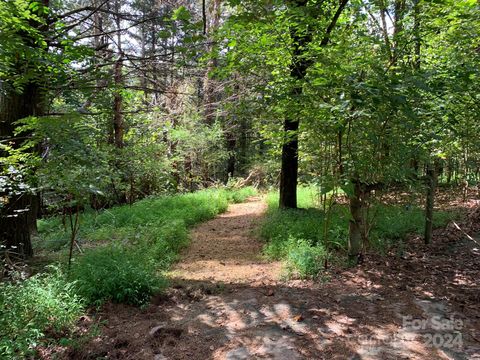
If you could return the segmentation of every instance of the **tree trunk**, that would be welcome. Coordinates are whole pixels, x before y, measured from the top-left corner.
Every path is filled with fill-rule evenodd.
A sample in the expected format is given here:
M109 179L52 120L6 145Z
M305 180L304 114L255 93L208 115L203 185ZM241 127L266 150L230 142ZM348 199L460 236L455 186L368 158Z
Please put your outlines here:
M123 78L122 74L123 62L121 54L117 62L116 60L114 71L115 90L114 99L113 126L113 138L115 147L122 148L124 144L124 122L122 110L123 110L123 99L121 93L121 88L123 85Z
M286 119L284 123L284 131L289 138L285 141L282 147L282 158L280 180L280 186L279 190L280 194L279 203L280 208L297 208L297 193L296 193L298 178L298 136L299 120L294 120Z
M364 185L359 180L353 180L354 188L353 194L350 198L350 210L351 218L349 224L349 229L348 252L349 259L357 262L360 260L366 239L367 230L366 217L366 206L368 194L368 191Z
M31 242L31 232L36 230L36 223L39 201L38 195L23 190L16 194L0 193L0 197L7 199L0 211L0 244L23 258L31 257L33 253ZM44 112L44 99L43 92L39 85L33 81L27 82L24 87L22 93L16 92L13 88L9 88L9 81L0 82L0 141L7 141L15 148L21 144L21 140L14 137L15 121L31 116L41 116ZM37 44L37 40L24 35L24 43L34 48ZM43 25L32 19L29 24L42 30ZM29 64L17 64L20 72L25 72L24 66ZM42 5L49 6L49 0L41 0ZM35 69L27 69L33 73ZM0 156L4 155L0 151Z
M236 138L236 134L232 131L228 133L227 132L226 138L227 136L227 150L229 154L229 156L227 162L227 181L229 180L228 179L234 176L236 169L236 155L235 151L237 142Z
M218 86L210 77L211 73L217 66L217 60L214 56L210 56L204 76L203 91L204 116L206 124L213 125L215 121L217 105L216 104L218 96L217 95L218 90L214 87ZM212 20L208 21L207 17L206 8L204 8L203 14L204 32L208 40L207 52L211 53L213 49L213 33L218 27L220 23L221 11L221 0L212 0L210 5L209 14ZM205 2L202 3L205 7Z
M438 163L436 160L433 166L430 161L427 165L426 175L427 189L426 199L425 216L425 225L424 240L425 244L431 243L432 238L433 224L434 202L435 198L435 194L437 179L437 173Z
M0 196L6 197L9 200L1 210L0 215L0 229L1 243L7 249L19 254L23 259L33 255L31 243L31 232L36 229L36 221L38 210L38 195L23 192L19 194L0 193ZM0 140L8 140L15 148L21 145L20 141L14 137L15 121L30 116L42 115L42 108L40 98L40 92L36 84L27 84L22 94L17 93L12 90L4 89L0 93Z
M0 217L0 232L1 242L5 249L23 259L33 256L33 252L31 242L31 235L30 231L31 227L31 216L29 216L32 196L27 194L20 195L16 195L9 198L9 203L7 204Z
M118 58L114 65L114 80L115 90L114 94L113 129L113 138L115 147L122 148L124 144L124 133L123 104L123 99L121 91L123 88L123 52L122 48L121 25L120 13L121 7L120 2L117 0L115 3L116 18L115 19L117 34L117 44Z
M289 113L285 118L284 123L284 131L285 137L282 149L282 155L281 170L279 192L279 208L297 208L297 194L296 194L298 178L298 139L299 119L296 114ZM290 31L293 42L293 47L292 62L290 68L290 75L294 83L291 93L294 102L297 104L301 101L299 98L302 94L302 86L301 82L305 77L310 62L302 56L305 50L305 46L311 41L311 34L302 32L297 25L291 27ZM292 7L306 7L308 0L297 0L292 2Z
M297 23L289 29L293 42L292 61L290 67L290 76L294 82L291 93L294 103L294 110L284 118L284 132L285 136L284 143L282 147L282 159L279 192L280 193L279 204L279 208L297 208L297 198L296 191L298 180L298 133L300 122L297 105L301 103L300 97L303 92L302 82L306 76L307 70L312 61L304 57L305 51L312 39L311 26L306 29L301 29ZM329 43L331 34L341 14L349 0L341 0L339 5L330 23L319 46L325 47ZM289 2L292 7L301 8L306 6L309 0L293 0Z

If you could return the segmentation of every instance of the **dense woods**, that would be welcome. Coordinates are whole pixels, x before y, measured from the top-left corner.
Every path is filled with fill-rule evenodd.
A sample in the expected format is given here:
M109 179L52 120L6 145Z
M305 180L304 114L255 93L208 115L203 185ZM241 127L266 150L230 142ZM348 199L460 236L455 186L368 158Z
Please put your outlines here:
M71 326L88 305L110 301L141 305L167 285L157 273L167 271L188 243L188 228L226 210L228 203L242 202L250 195L267 192L268 209L261 231L266 257L285 261L291 277L316 278L331 267L361 265L368 254L386 253L393 247L403 254L404 238L415 232L425 244L435 244L434 229L464 215L437 206L439 194L453 194L460 204L478 198L480 178L480 3L474 0L264 0L41 0L0 0L0 251L4 283L0 304L16 303L15 294L30 294L43 287L69 305L58 316L58 329ZM0 351L15 359L34 353L37 338L31 334L0 342ZM2 318L0 325L22 328L21 309L10 307L13 318ZM47 309L35 304L41 319L38 326L48 328ZM106 280L116 272L118 262L126 267L124 279ZM60 263L54 272L43 270L44 263ZM454 222L458 229L476 242L475 234L468 234ZM129 292L132 283L139 286Z

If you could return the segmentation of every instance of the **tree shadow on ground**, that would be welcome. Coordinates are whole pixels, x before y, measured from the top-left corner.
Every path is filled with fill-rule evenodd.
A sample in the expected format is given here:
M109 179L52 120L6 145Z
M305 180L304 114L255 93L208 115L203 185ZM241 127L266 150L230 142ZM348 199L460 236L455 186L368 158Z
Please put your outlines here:
M439 359L467 359L480 358L480 309L479 305L480 251L474 243L452 228L436 230L433 244L426 247L418 237L411 237L400 255L394 250L385 256L369 255L363 265L349 269L331 269L322 276L328 281L275 281L259 278L244 279L243 283L231 283L220 281L221 277L211 274L218 280L200 279L174 279L169 290L155 297L147 308L140 309L124 305L108 304L96 313L96 321L100 326L100 334L77 348L65 353L66 358L73 359L220 359L236 360L245 359ZM470 233L480 233L480 209L463 223ZM453 320L460 320L460 326L449 328ZM228 259L227 253L216 261ZM207 223L199 226L212 226Z

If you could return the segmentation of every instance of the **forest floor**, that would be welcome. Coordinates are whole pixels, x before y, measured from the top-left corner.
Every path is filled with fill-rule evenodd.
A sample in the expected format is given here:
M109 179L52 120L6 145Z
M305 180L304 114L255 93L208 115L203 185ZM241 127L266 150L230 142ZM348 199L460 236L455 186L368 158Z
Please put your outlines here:
M480 246L477 239L469 239L453 225L436 230L433 245L425 246L418 237L411 237L401 257L393 253L367 256L363 264L354 268L331 269L318 281L281 280L281 263L265 261L261 256L262 243L254 234L266 207L263 199L256 197L244 203L231 205L226 213L193 229L191 244L171 273L172 285L165 293L154 298L148 307L141 309L125 305L107 304L96 316L100 321L99 334L67 354L70 359L226 359L230 360L259 359L480 359ZM480 234L480 212L477 202L465 204L466 218L458 225L469 234Z

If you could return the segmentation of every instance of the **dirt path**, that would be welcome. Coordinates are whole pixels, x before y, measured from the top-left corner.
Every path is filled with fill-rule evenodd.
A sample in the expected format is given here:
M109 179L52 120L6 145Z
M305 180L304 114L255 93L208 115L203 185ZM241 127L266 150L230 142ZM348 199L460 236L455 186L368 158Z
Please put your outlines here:
M110 304L98 316L108 322L101 327L101 335L68 355L72 359L180 359L207 360L275 359L280 360L311 359L480 359L479 250L471 244L439 234L434 248L424 248L416 241L404 258L368 256L364 265L348 270L333 270L328 273L329 282L295 281L279 282L280 264L266 262L260 258L261 244L252 233L266 206L257 197L243 204L231 205L228 212L193 229L192 243L173 272L174 283L167 293L155 298L149 307L140 310L130 306Z
M192 233L192 241L190 246L182 255L182 259L172 271L172 276L177 279L186 280L197 280L231 284L236 283L264 283L278 280L280 273L280 262L265 262L261 257L262 243L255 237L254 233L265 210L265 202L259 197L254 197L244 203L230 205L227 212L214 219L197 226Z

